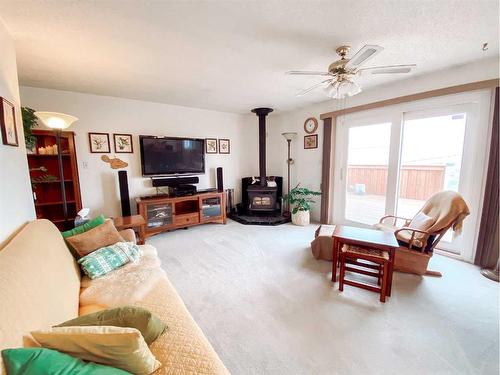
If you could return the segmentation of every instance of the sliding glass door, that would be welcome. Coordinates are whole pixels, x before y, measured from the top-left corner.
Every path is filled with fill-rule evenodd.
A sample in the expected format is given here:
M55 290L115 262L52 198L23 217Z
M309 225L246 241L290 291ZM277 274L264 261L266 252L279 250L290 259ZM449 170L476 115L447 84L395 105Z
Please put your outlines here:
M387 174L388 169L391 125L390 121L382 123L348 127L347 146L346 187L345 194L345 218L350 221L367 224L371 224L383 216L386 210Z
M463 195L472 211L465 224L463 236L457 236L450 231L440 243L440 248L470 258L479 209L481 189L487 135L488 93L443 100L428 101L428 110L424 102L346 116L337 122L333 197L333 222L350 225L369 226L377 222L383 215L395 215L411 219L422 207L428 198L435 193L444 190L455 190Z
M335 168L334 191L334 222L338 222L351 225L369 226L376 222L389 211L393 209L394 203L391 197L395 191L390 182L395 178L394 149L393 145L394 137L399 137L399 131L395 128L399 125L399 121L383 114L379 115L373 114L368 117L348 117L339 122L337 126L337 138L335 152Z

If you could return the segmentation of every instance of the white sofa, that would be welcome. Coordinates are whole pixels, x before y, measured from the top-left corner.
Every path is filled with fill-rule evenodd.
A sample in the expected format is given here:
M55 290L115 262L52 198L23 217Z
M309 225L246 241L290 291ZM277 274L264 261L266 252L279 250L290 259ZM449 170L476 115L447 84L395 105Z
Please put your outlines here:
M63 239L55 226L47 220L36 220L26 225L0 252L0 349L22 347L28 342L25 336L32 330L43 329L76 317L79 312L80 274L78 266L68 250ZM153 374L228 374L227 370L210 344L190 315L181 299L167 279L162 277L143 299L135 304L148 309L160 317L168 326L167 332L158 338L150 347L153 353L163 366ZM5 367L1 364L1 372L5 374Z

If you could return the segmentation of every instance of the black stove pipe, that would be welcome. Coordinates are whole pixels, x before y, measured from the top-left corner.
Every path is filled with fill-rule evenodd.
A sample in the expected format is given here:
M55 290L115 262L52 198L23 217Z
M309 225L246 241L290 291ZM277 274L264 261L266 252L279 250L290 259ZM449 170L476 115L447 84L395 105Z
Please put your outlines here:
M260 186L267 186L266 171L266 116L274 110L270 108L255 108L250 111L254 113L259 117L259 168L260 182Z

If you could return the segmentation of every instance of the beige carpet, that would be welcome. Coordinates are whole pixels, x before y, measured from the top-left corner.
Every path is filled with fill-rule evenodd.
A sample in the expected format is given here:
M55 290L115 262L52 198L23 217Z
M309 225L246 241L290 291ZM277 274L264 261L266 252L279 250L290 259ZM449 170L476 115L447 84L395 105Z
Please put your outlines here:
M377 294L347 286L342 294L330 282L330 263L312 259L309 247L316 226L300 227L285 225L276 227L246 226L230 221L225 225L207 225L157 235L147 242L157 247L165 270L193 316L231 372L239 374L498 374L499 348L499 291L498 284L483 278L476 267L441 256L434 256L431 268L443 272L444 278L421 277L397 273L394 278L393 295L386 304L379 303Z

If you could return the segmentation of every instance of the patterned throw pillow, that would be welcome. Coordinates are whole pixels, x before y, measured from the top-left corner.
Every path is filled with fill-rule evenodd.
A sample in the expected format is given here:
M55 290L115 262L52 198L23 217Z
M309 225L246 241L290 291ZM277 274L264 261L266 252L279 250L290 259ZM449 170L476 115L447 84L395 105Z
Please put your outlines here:
M104 247L101 248L79 259L78 262L85 273L91 280L104 275L115 269L120 267L129 262L134 262L139 259L142 254L140 248L136 245L130 242L117 242L116 244Z

